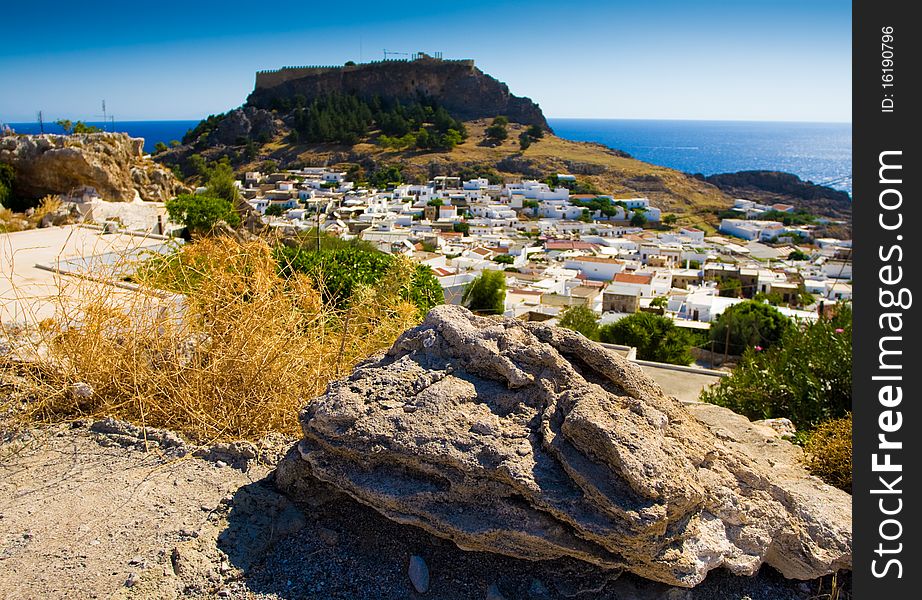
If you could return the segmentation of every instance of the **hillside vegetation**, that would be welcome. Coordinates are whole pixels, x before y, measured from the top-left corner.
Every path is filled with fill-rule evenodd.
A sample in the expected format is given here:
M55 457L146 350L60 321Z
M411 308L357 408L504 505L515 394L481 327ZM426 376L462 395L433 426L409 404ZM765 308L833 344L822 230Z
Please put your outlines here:
M491 127L492 119L481 119L462 123L466 137L451 148L394 148L380 139L385 133L378 129L371 129L354 144L301 142L290 133L296 129L286 124L286 119L277 119L273 127L258 132L264 142L245 137L237 140L242 143L198 143L193 139L178 147L164 151L156 157L162 163L174 166L185 174L194 177L196 172L190 165L202 157L209 161L227 157L239 172L265 168L267 161L280 168L324 165L337 167L366 178L390 166L398 167L404 181L423 182L436 175L478 176L482 175L497 179L545 178L558 173L572 173L593 192L612 194L618 197L646 196L666 213L679 216L678 224L697 226L713 232L719 222L718 213L732 205L732 198L711 184L675 170L639 161L622 152L598 144L565 140L548 132L522 149L520 137L529 130L529 126L512 122L506 125L508 135L503 141L487 137L487 130ZM220 131L214 124L212 130Z

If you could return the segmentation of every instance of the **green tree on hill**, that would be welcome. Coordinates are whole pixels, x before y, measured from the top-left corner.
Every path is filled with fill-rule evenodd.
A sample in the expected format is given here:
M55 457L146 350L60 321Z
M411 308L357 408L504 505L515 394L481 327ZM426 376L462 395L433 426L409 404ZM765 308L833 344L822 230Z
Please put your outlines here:
M70 134L73 127L73 123L68 119L60 119L55 122L64 130L64 134Z
M498 144L508 138L508 132L507 128L508 122L508 118L504 116L497 116L492 122L490 126L486 128L485 133L487 140Z
M233 170L226 158L208 168L207 185L208 194L228 201L232 206L239 198L239 190L236 184L236 178Z
M500 271L486 270L466 286L461 301L473 312L491 315L501 315L505 310L506 282L505 274Z
M96 126L89 125L79 119L73 126L73 133L77 134L81 134L98 133L103 131L102 129Z

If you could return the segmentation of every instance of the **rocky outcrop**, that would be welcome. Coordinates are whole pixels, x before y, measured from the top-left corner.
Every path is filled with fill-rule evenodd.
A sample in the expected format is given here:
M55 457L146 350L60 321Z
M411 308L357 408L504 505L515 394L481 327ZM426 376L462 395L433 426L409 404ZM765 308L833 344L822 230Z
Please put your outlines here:
M143 156L143 139L130 137L123 133L94 133L67 135L21 135L0 137L0 162L10 164L15 168L14 195L24 198L39 198L49 194L66 194L81 186L93 186L104 200L129 202L138 198L149 201L165 201L185 189L170 170Z
M230 111L222 118L214 130L209 135L209 143L231 145L240 144L252 139L264 143L274 138L279 132L283 124L269 111L248 106Z
M736 574L753 574L766 562L791 579L810 579L851 566L850 496L811 477L792 461L783 461L757 449L786 444L769 427L753 426L745 439L727 433L720 408L703 422L666 394L634 364L568 330L513 320L481 319L460 307L442 306L432 310L422 325L404 333L386 354L358 366L349 378L332 384L325 395L310 402L301 414L303 436L297 452L280 465L277 481L296 498L308 473L398 522L418 526L466 548L533 560L572 557L609 571L626 570L646 578L679 586L695 586L713 568L724 567Z
M376 96L386 99L414 100L421 96L431 97L458 119L468 120L505 115L513 122L549 128L541 109L532 100L511 94L507 85L484 73L469 60L442 60L424 56L413 61L389 61L337 67L288 68L257 74L257 86L247 99L247 105L262 108L279 107L301 95L308 102L322 94L332 92L353 93L365 98Z
M791 173L771 171L739 171L741 172L718 174L707 176L696 173L695 177L714 185L719 189L735 197L745 198L768 204L785 203L815 214L836 219L851 220L852 202L850 195L844 191L806 181Z

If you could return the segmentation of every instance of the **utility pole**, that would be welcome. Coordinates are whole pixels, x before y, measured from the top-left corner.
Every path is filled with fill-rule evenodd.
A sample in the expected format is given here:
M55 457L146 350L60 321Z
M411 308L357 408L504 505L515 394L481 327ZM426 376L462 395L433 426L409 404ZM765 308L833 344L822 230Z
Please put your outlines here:
M320 252L321 250L321 236L320 225L321 227L320 218L320 201L318 200L316 207L316 211L317 215L316 218L317 240L317 251Z
M44 130L43 113L40 109L37 114L37 119L40 126L40 130L41 134L44 134Z

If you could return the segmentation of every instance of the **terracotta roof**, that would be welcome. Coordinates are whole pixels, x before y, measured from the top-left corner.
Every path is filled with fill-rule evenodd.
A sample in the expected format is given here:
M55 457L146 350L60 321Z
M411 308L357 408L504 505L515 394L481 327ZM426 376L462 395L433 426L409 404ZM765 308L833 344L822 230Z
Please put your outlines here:
M607 257L593 256L581 256L568 259L568 260L573 261L578 261L594 263L615 264L624 264L624 261L622 260Z
M586 242L573 240L547 240L545 243L545 250L593 250L597 248L597 245Z
M519 289L514 288L507 290L511 293L523 295L541 295L545 292L535 290Z
M621 283L646 284L650 284L652 280L652 275L638 275L626 273L619 273L615 275L613 282L614 281Z

